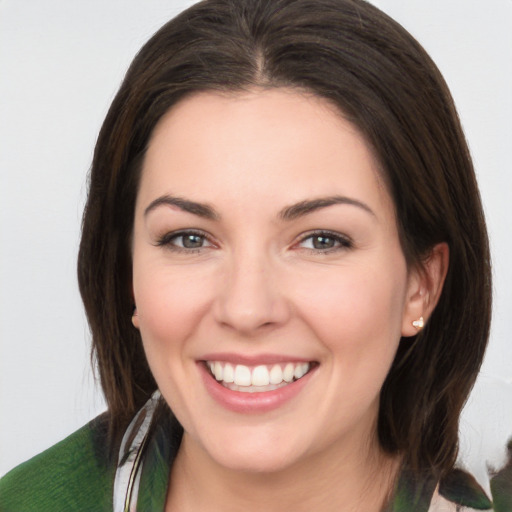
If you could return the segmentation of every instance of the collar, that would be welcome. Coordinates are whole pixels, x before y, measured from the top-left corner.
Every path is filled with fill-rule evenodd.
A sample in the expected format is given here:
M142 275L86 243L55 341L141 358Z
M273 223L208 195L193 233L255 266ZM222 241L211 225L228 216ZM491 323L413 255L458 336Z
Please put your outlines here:
M113 501L113 512L136 512L136 510L145 510L164 511L171 465L176 456L181 440L183 429L173 415L162 413L168 410L165 405L158 389L135 416L125 432L120 446L117 469L114 482Z

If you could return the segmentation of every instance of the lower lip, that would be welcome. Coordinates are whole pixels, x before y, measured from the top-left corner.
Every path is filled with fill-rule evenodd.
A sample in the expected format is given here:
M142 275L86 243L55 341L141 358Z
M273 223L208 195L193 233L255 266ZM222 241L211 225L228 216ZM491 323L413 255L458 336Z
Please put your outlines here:
M218 382L210 373L202 361L198 365L206 388L212 398L222 406L227 409L239 413L264 413L279 408L299 394L309 381L316 368L311 369L308 373L301 378L289 384L278 389L262 392L242 392L230 390Z

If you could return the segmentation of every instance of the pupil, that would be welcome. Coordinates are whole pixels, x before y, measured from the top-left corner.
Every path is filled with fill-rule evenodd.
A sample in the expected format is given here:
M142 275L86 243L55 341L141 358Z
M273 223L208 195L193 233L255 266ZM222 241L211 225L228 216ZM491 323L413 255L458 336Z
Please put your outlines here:
M332 248L335 241L331 238L323 236L316 236L313 240L313 244L314 248L319 249L325 249Z
M183 237L183 244L185 248L197 248L202 246L202 237L198 235L190 234L192 235L187 235Z

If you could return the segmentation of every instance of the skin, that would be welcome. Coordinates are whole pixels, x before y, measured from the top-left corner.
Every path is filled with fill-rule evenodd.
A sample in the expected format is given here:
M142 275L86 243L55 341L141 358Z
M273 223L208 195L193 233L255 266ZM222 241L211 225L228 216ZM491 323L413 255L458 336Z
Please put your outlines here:
M289 510L380 510L392 485L400 460L382 454L375 436L380 392L401 338L417 333L411 322L429 315L439 295L448 260L447 246L439 245L421 271L408 268L400 245L393 203L379 174L379 167L361 134L325 100L283 88L232 94L202 93L183 100L164 116L154 131L146 154L136 206L133 241L133 290L137 311L133 324L140 330L149 364L162 393L186 431L172 471L167 510ZM201 357L214 351L245 355L276 354L315 361L318 365L300 393L276 409L252 415L222 408L206 391L197 362ZM349 198L349 202L320 207L292 218L283 218L282 212L292 204L334 196ZM166 195L207 205L215 211L215 218L208 218L175 205L153 203ZM193 229L200 234L197 249L186 249L178 232ZM312 231L323 230L326 249L313 244Z

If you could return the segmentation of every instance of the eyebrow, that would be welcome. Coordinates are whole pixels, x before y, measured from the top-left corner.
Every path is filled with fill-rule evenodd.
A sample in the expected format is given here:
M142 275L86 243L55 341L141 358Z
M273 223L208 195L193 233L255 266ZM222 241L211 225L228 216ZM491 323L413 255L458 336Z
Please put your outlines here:
M219 220L220 218L219 214L210 206L204 203L200 203L178 197L174 197L169 195L164 195L151 202L144 212L144 216L146 216L153 210L160 206L165 205L177 207L181 210L210 220Z
M352 198L337 195L332 196L302 201L293 205L286 207L279 213L279 217L284 220L289 221L311 213L317 210L338 204L350 205L358 207L375 217L377 217L370 207L361 201Z
M290 221L309 214L320 209L339 204L355 206L365 211L375 217L376 216L372 209L364 203L358 200L344 196L335 195L331 196L302 201L286 207L278 213L278 217L285 221ZM160 206L165 205L177 207L181 210L209 220L220 220L221 216L210 205L168 195L164 195L151 202L144 212L145 217L153 210Z

